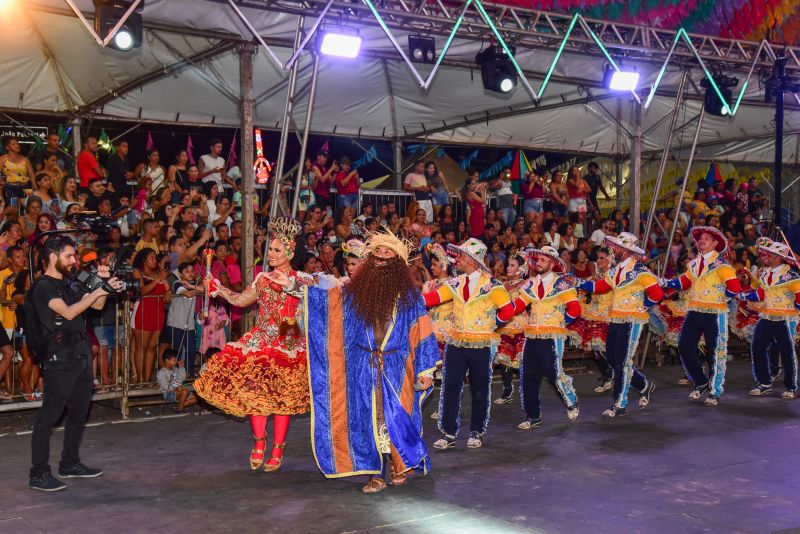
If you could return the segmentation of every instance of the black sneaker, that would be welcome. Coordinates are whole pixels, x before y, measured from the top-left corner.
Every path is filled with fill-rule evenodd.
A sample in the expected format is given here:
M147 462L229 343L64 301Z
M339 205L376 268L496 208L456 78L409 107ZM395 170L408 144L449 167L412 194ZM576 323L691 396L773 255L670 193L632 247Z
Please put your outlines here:
M49 471L37 477L31 477L29 481L29 487L33 490L45 492L54 492L63 490L67 488L67 484L64 483L57 479L56 479Z
M603 412L602 415L609 418L621 417L626 415L626 408L621 408L613 405Z
M91 468L86 466L81 463L79 463L69 468L59 467L58 474L59 478L94 478L103 474L104 470Z

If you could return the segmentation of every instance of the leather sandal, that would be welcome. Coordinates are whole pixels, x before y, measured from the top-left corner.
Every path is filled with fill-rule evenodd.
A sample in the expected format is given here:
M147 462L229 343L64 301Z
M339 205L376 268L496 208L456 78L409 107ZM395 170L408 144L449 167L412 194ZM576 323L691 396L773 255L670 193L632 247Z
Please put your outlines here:
M367 494L372 494L380 492L387 488L387 483L382 478L371 476L368 481L366 485L362 487L362 493Z
M262 465L264 461L265 449L263 448L258 448L254 447L251 451L250 456L250 470L258 470ZM259 442L266 442L266 435L260 438L254 436L254 441Z
M273 472L278 471L281 467L283 454L281 457L271 456L264 465L264 472ZM273 443L273 450L276 449L285 450L286 446L286 443L279 444L277 443ZM274 464L269 464L273 461L278 462Z

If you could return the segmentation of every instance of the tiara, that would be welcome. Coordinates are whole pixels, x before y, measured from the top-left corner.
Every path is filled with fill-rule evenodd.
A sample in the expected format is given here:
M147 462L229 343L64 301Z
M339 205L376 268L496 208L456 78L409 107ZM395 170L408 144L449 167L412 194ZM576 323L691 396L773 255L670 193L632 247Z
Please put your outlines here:
M351 255L359 259L363 259L366 254L366 244L362 241L358 239L351 239L346 242L342 243L341 247L343 252L347 255Z
M283 244L292 249L295 249L295 239L302 231L302 227L296 219L284 217L277 217L269 222L268 227L268 231L272 234L274 238L280 240Z

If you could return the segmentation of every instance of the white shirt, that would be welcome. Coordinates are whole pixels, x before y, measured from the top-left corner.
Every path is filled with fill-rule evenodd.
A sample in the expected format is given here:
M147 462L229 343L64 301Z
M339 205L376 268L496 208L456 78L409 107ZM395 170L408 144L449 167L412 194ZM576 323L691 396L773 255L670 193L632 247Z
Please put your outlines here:
M225 167L225 159L220 156L214 157L209 154L206 154L201 156L200 160L204 163L204 172L217 168L223 169L223 171L209 174L202 179L203 183L214 182L221 188L223 184L223 175Z
M617 279L621 281L624 280L628 272L632 270L636 262L635 257L630 257L618 264L614 277L615 284Z
M545 232L545 238L548 244L557 250L561 248L560 246L561 242L561 235L557 233L551 237L550 232Z
M538 297L538 288L540 284L544 287L545 295L548 291L548 288L555 277L554 271L551 271L544 276L540 275L536 275L533 287L534 289L534 294Z
M513 195L513 191L511 187L511 181L501 181L501 187L496 191L497 196L509 195Z
M481 274L481 269L477 269L472 273L467 275L468 284L469 290L469 295L472 296L477 289L478 282Z

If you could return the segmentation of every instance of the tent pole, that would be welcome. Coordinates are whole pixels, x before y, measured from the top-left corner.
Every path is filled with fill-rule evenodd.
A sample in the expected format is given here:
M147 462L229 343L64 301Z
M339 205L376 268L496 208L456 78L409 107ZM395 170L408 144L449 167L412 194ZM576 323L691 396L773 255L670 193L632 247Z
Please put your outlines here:
M677 121L679 109L682 103L684 89L688 76L688 69L684 69L679 85L675 100L673 112L663 150L658 170L655 186L651 203L646 222L646 226L642 243L647 244L650 233L652 229L652 224L657 204L671 144Z
M394 159L395 189L400 190L402 187L402 170L403 164L402 143L399 139L395 139L392 144Z
M278 208L278 200L280 193L280 183L284 167L287 147L289 123L289 119L292 109L294 96L296 85L296 80L299 61L295 61L290 70L288 87L284 111L281 126L281 131L279 145L279 149L275 171L273 175L273 179L270 212L270 218L276 217ZM301 36L304 20L304 16L299 16L298 19L294 43L294 49L298 48L301 41Z
M255 47L251 42L242 45L239 51L240 71L241 119L241 133L240 138L241 154L240 165L243 187L242 204L243 242L249 244L254 243L255 216L254 209L255 187L255 180L253 164L254 159L253 133L254 125L253 121L254 111L253 84L253 59ZM243 284L246 288L252 283L254 276L254 248L249 245L242 248L241 264L243 279ZM246 313L243 327L250 329L252 314Z
M77 163L79 155L82 149L82 145L81 128L82 120L80 116L73 118L72 123L73 152L74 159L74 163L77 169ZM77 176L77 170L76 173L75 175Z
M305 171L305 162L309 137L312 123L317 85L320 57L320 53L313 53L313 67L311 76L305 123L301 145L300 157L299 157L296 177L294 191L294 195L291 210L291 216L295 218L297 211L300 189Z
M784 91L782 86L776 91L774 91L775 107L775 138L774 185L774 194L775 198L773 215L775 228L780 230L782 217L782 200L781 198L783 189L782 184L783 148L784 122ZM786 56L776 57L774 69L778 72L773 77L781 84L785 79ZM768 91L772 88L767 87Z
M641 156L642 116L642 105L634 100L633 104L633 114L634 130L631 139L632 143L631 150L631 176L629 180L630 184L630 232L639 237L640 220L641 184Z

